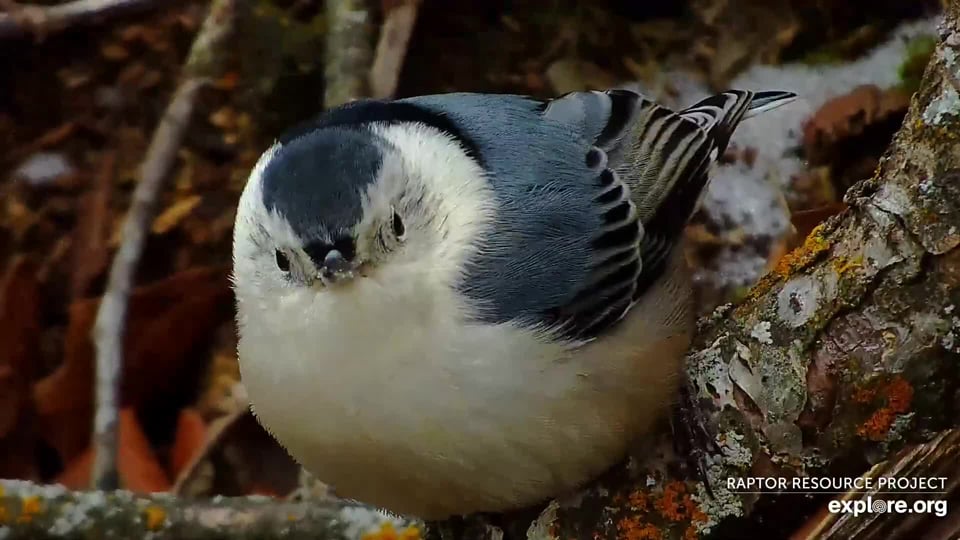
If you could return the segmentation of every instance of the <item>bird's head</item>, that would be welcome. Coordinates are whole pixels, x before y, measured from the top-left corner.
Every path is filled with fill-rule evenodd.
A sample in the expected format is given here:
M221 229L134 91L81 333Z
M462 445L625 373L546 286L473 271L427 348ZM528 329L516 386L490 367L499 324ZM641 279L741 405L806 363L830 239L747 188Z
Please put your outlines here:
M234 282L239 301L252 300L268 309L286 297L346 296L359 287L400 288L413 281L454 282L460 269L452 266L461 263L483 215L481 170L453 139L434 129L414 122L392 125L326 126L283 139L263 154L250 175L239 204L234 233Z

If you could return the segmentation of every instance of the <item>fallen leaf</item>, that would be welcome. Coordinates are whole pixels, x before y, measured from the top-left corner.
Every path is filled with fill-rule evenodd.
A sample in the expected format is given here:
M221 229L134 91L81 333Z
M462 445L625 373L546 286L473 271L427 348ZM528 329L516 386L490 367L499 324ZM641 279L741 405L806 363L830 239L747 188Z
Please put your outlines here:
M206 436L206 423L197 411L189 407L180 411L173 445L170 454L169 470L172 477L176 478L195 456L199 454L205 442Z
M546 77L555 93L562 94L569 92L589 89L600 90L610 88L616 85L616 80L612 74L593 63L575 58L563 58L552 63L546 70Z
M231 129L236 127L238 114L235 109L234 109L228 105L220 108L210 114L208 121L215 126L222 129Z
M40 291L35 279L37 269L31 260L21 257L13 262L6 274L0 287L0 438L7 435L22 415L22 409L29 404L29 387L33 379L38 352L41 327L40 314Z
M872 126L890 118L904 115L909 104L909 97L897 89L883 90L873 84L858 86L850 92L832 99L823 104L803 126L803 142L805 155L812 165L829 163L835 156L836 145L841 141L861 135Z
M150 231L155 234L164 234L174 228L199 205L202 199L200 195L192 195L180 199L166 209L159 215L155 218Z
M191 269L134 290L131 296L125 338L122 395L122 404L137 407L150 403L160 403L185 384L191 384L185 375L198 371L198 366L191 365L189 352L210 338L216 328L229 319L232 307L226 267L217 266ZM100 298L75 301L69 308L69 321L65 338L63 363L52 373L35 384L33 390L34 403L40 417L41 434L60 454L64 460L71 460L88 445L93 413L94 351L91 334Z
M191 497L218 495L230 496L257 493L286 496L296 489L301 468L279 444L257 421L249 409L245 407L233 414L219 418L210 424L204 446L181 472L174 484L172 491L175 495Z
M117 468L122 488L139 493L167 492L171 486L169 479L159 462L132 408L125 408L119 411ZM55 482L75 490L84 490L90 487L94 452L93 448L88 448L69 462Z
M78 219L73 234L73 272L71 278L71 299L83 298L89 294L93 282L104 273L109 262L108 234L112 219L110 208L110 200L115 178L116 162L116 153L107 150L101 157L101 165L92 190L85 194L79 203L78 213L83 219Z
M33 412L30 406L30 386L34 380L38 360L41 328L40 289L35 279L36 268L32 261L20 256L12 262L0 286L0 478L36 479L38 472L35 453L36 432Z
M101 55L108 60L117 61L127 59L130 55L129 51L122 45L113 43L102 45L101 50Z
M236 89L239 84L240 78L240 73L233 71L225 73L223 76L213 82L212 86L217 89L230 91Z

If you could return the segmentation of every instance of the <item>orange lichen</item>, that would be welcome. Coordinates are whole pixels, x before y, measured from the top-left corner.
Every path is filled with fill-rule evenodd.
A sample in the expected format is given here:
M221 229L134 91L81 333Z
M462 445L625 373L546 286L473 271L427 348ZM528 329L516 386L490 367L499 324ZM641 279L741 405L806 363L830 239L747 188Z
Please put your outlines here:
M908 411L912 402L914 391L910 383L903 378L898 376L891 381L887 386L885 390L887 401L887 405L894 413L904 413Z
M763 276L751 289L744 302L735 309L739 312L748 309L751 304L771 290L774 286L801 269L813 263L817 257L829 249L831 244L825 237L825 225L821 223L812 229L802 245L783 255L776 263L771 271Z
M813 262L814 259L829 248L830 244L823 236L825 226L822 223L813 229L805 240L803 245L782 256L774 269L774 273L781 277L785 277Z
M688 509L685 503L685 499L690 497L685 493L686 489L684 483L677 481L670 481L664 488L662 496L655 501L655 505L660 514L667 519L673 521L681 521L689 516Z
M865 422L857 428L857 434L861 437L873 441L881 441L885 439L888 432L893 423L896 414L888 407L884 407L877 411Z
M897 415L905 413L909 410L913 398L914 390L908 381L901 377L897 376L887 383L878 393L884 397L885 402L883 407L873 413L857 430L858 435L871 441L881 441L885 439ZM877 395L877 391L872 391L871 398ZM853 400L857 400L856 392Z
M362 540L421 540L421 534L419 529L414 526L410 526L401 531L397 531L392 523L386 522L381 524L379 530L374 532L366 533L362 536Z
M166 520L166 513L164 509L155 505L151 505L144 510L145 524L147 529L151 531L156 531L163 527Z
M649 497L644 493L638 490L629 494L629 504L632 509L641 511L645 511L649 510Z
M707 522L707 516L698 506L690 494L684 495L683 504L689 518L694 522Z
M617 524L617 529L620 534L618 536L620 540L661 540L662 536L660 530L654 525L650 523L642 523L639 517L634 516L621 519Z
M856 388L853 393L852 398L854 402L859 403L869 403L873 400L876 395L876 389L872 388Z
M23 523L29 523L39 514L40 514L43 508L43 504L39 496L31 496L23 499L22 503L20 516L18 516L17 521Z

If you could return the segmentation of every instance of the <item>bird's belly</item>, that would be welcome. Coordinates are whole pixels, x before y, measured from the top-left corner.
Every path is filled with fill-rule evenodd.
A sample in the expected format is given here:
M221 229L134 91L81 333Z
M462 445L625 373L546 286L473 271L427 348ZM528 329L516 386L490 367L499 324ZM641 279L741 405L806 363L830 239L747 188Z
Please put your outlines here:
M240 346L242 375L258 418L304 467L334 487L339 496L358 499L397 512L432 518L476 511L492 511L528 505L573 489L624 457L628 441L644 430L670 398L683 342L672 357L646 350L644 332L605 341L602 349L589 345L574 351L540 343L532 334L507 326L463 326L429 334L400 322L392 328L375 325L332 325L311 331L311 339L271 338L267 332L251 340L251 331L245 331Z

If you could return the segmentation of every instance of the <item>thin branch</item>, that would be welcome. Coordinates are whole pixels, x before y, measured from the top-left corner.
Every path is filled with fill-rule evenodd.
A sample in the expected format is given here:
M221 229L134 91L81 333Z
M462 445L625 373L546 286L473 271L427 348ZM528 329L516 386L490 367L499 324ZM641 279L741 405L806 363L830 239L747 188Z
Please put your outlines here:
M399 540L419 540L422 536L422 524L397 518L355 503L335 501L286 502L263 496L237 497L221 497L205 500L182 499L166 494L140 495L125 491L74 492L60 486L40 485L18 480L0 480L0 536L7 538L55 539L97 537L171 539L191 538L196 539L264 540L273 538L298 539L355 540L369 533L373 538L395 538Z
M5 0L0 6L7 8L7 13L0 13L0 39L21 37L31 32L42 36L77 25L97 22L107 17L138 10L147 9L167 5L169 1L155 0L77 0L53 6L19 5L10 0Z
M385 6L384 21L380 31L380 35L369 77L371 96L375 98L391 98L395 94L410 40L415 26L421 0L401 0L397 5Z
M116 466L117 442L118 394L121 375L126 312L133 279L155 210L158 195L175 162L180 142L189 123L197 92L220 68L218 60L224 56L227 38L232 28L239 0L216 0L194 42L184 69L185 77L175 92L155 131L140 171L140 180L133 194L130 210L122 228L122 241L111 266L106 292L100 304L93 333L97 353L96 408L93 443L95 448L93 484L100 489L115 489L118 485Z
M370 18L366 0L327 0L325 5L328 23L326 48L325 71L326 86L323 106L331 108L358 99L369 96L368 80L372 58L371 44L372 40Z

